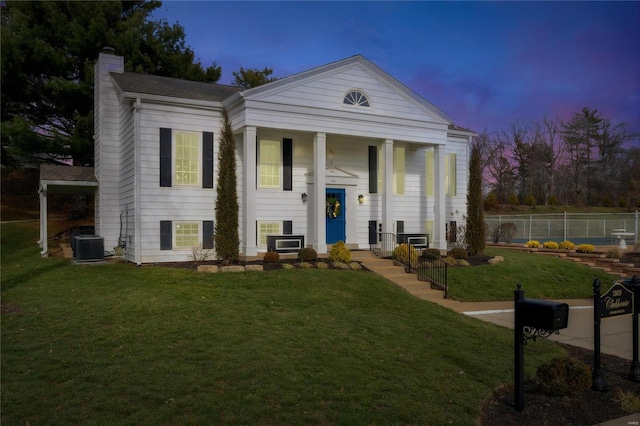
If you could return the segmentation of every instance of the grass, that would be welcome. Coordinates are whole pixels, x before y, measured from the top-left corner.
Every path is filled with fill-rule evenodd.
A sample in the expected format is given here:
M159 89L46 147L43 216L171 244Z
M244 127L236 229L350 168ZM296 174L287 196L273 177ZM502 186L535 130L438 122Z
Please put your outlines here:
M488 248L484 253L491 256L503 256L506 261L499 264L464 268L448 268L448 275L449 292L452 298L466 302L479 301L513 300L513 292L516 288L516 283L521 283L526 297L544 299L557 299L588 298L593 296L593 282L597 277L604 284L613 282L617 278L610 274L568 261L538 254L506 249Z
M369 272L305 270L212 274L158 267L128 265L73 265L65 259L41 259L35 246L37 223L2 224L2 302L21 307L19 313L2 315L1 399L3 425L76 423L98 424L477 424L482 402L497 385L513 381L513 332L460 314L416 298ZM542 341L526 346L527 374L562 351L550 342Z

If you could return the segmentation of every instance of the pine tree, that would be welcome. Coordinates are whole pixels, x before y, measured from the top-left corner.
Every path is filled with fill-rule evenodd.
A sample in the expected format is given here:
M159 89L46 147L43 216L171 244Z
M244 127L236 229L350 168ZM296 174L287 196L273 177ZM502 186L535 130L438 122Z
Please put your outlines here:
M233 263L238 260L239 254L239 208L237 192L236 162L235 155L235 142L227 112L223 109L223 117L224 123L220 141L216 204L215 203L217 225L214 238L217 257L225 264Z
M481 183L482 183L482 176L480 152L478 148L474 146L472 149L469 172L469 181L467 199L467 221L465 233L465 238L469 255L475 255L482 254L486 245Z

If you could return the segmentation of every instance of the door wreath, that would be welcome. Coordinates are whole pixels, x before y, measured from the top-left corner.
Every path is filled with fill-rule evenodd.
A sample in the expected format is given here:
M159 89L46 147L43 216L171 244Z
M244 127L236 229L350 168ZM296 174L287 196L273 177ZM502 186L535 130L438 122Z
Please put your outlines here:
M331 197L330 197L326 199L326 213L328 218L330 219L334 219L340 216L341 212L341 206L339 200L335 198Z

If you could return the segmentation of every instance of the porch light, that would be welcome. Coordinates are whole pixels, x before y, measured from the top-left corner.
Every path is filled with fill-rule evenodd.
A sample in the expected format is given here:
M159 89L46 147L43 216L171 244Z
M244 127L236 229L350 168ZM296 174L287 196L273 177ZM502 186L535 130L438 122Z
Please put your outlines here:
M301 196L302 202L305 203L307 202L307 193L302 193Z
M364 202L364 195L361 194L358 196L358 200L359 204L363 204Z

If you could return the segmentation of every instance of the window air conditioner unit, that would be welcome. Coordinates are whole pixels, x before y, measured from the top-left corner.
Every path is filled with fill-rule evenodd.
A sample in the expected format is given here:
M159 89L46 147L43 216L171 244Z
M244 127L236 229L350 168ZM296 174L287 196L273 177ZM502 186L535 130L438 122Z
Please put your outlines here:
M75 248L74 257L77 262L91 262L104 261L104 241L103 237L92 235L79 235L75 237Z

